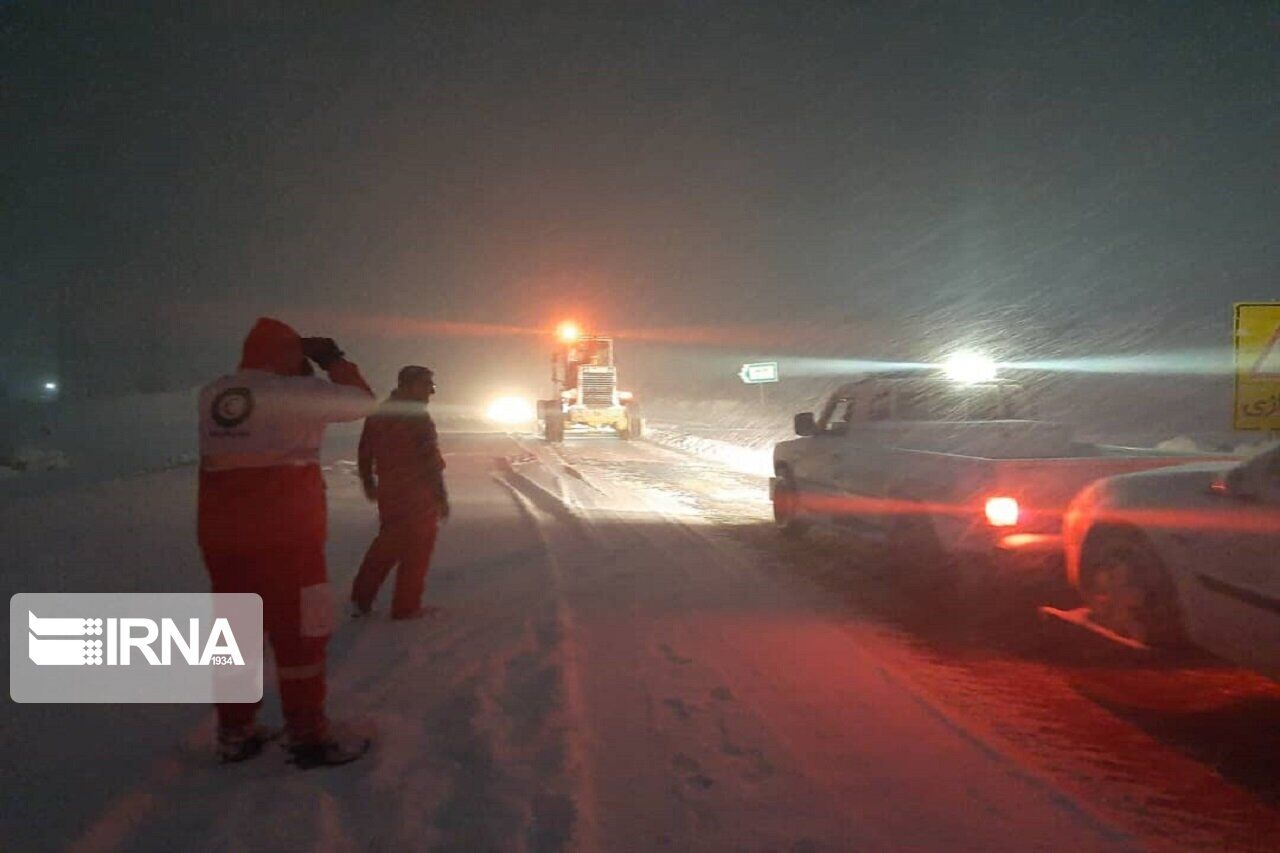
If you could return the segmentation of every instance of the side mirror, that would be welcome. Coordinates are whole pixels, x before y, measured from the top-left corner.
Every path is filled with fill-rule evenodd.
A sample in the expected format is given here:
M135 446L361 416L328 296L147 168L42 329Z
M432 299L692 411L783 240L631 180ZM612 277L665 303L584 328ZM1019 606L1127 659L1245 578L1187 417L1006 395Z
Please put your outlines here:
M813 436L819 433L814 416L812 412L802 412L794 415L794 430L797 436Z

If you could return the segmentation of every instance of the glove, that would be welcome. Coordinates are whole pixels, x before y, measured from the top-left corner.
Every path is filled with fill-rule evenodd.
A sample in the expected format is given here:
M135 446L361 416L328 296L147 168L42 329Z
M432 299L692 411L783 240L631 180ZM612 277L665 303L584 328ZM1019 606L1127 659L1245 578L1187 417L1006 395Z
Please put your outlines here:
M332 338L322 337L304 337L301 342L304 355L309 359L313 361L323 370L328 370L333 363L341 359L345 355Z

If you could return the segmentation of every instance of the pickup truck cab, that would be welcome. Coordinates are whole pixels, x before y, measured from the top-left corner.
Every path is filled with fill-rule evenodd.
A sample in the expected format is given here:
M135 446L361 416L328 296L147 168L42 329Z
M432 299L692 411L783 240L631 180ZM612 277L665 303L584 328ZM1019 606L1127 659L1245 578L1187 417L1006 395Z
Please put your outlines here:
M794 416L797 438L776 444L770 492L777 524L784 534L796 534L814 522L839 525L886 539L897 568L953 571L960 558L1038 566L1061 555L1061 519L1070 500L1087 484L1102 477L1185 463L1195 458L1182 454L1076 442L1068 425L1029 419L1022 387L1009 381L960 383L940 374L911 372L871 375L843 384L828 397L817 414L806 412Z
M1064 526L1067 578L1080 590L1085 607L1077 611L1044 610L1131 646L1152 647L1192 644L1233 662L1280 680L1280 445L1243 462L1197 464L1104 479L1085 489L1069 506Z

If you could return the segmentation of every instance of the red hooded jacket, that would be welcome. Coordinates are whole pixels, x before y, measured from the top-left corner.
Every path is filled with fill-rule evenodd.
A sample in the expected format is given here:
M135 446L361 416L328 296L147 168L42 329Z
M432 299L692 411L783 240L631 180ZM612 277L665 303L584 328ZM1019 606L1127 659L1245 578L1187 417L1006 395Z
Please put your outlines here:
M240 369L205 386L200 393L200 470L198 531L201 548L226 553L258 553L269 550L324 543L326 523L324 484L319 465L319 449L326 424L362 418L374 404L372 393L354 364L341 359L327 369L332 382L313 375L298 333L280 321L262 317L245 338ZM296 579L304 585L324 581L324 577Z

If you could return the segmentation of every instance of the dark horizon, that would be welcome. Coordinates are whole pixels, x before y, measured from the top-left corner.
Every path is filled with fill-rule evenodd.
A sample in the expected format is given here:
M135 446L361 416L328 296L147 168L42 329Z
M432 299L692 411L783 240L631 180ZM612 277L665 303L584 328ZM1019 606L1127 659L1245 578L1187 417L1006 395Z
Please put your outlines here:
M495 381L494 373L541 375L544 345L528 334L498 341L445 334L380 345L376 319L539 329L570 313L603 330L730 326L817 329L769 352L838 352L854 328L848 356L911 349L918 329L957 339L1033 333L1063 351L1111 346L1136 333L1163 345L1225 345L1230 301L1276 297L1280 265L1280 187L1273 144L1280 135L1280 16L1275 5L999 4L592 5L387 7L335 15L247 7L232 17L135 5L7 3L0 11L10 218L2 250L6 381L76 363L98 384L136 387L138 370L166 362L161 387L228 367L253 315L334 316L354 330L347 346L382 363L419 351L460 383ZM656 354L648 372L671 370L682 350ZM476 367L483 353L507 363Z

